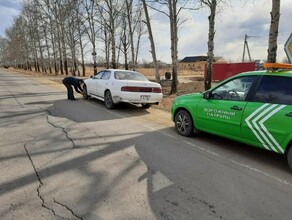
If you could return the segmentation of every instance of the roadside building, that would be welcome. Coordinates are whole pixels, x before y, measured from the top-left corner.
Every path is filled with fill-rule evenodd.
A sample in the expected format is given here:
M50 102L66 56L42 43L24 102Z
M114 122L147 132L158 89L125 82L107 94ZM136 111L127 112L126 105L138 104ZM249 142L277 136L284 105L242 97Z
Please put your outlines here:
M200 71L204 71L205 67L205 65L207 62L207 56L188 56L186 57L180 61L178 65L179 69L184 70ZM215 57L214 60L214 62L224 62L221 57Z

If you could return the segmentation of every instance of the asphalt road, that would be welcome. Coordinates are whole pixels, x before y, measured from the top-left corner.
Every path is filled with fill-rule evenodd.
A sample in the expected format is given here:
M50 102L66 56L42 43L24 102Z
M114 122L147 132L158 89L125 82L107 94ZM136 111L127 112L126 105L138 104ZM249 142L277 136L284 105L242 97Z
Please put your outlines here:
M107 110L101 102L94 100L82 100L81 96L76 96L79 101L70 101L66 99L65 87L57 86L48 79L43 77L28 76L0 69L0 215L0 219L154 219L288 219L292 217L292 175L289 171L283 156L261 150L214 136L205 134L190 138L180 137L175 131L169 113L153 108L147 110L124 104L115 110Z

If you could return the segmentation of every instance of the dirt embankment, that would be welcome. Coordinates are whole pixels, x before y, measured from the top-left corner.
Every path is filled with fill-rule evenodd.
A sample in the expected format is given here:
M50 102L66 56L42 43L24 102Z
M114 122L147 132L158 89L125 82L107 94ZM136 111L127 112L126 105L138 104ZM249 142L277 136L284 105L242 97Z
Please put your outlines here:
M200 80L196 80L192 81L189 80L184 82L183 80L181 81L179 81L178 87L178 91L177 93L173 95L169 95L170 90L170 86L162 86L164 96L160 104L155 107L166 111L170 111L172 103L177 96L189 93L202 92L204 91L204 81Z

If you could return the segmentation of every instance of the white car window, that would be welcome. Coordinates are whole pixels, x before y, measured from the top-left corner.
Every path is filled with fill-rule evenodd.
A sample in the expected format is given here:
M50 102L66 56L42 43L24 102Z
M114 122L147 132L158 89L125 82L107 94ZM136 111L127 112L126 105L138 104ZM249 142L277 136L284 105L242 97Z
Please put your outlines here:
M127 80L144 81L148 81L148 79L143 75L137 72L123 71L116 71L114 74L115 79L120 80Z
M103 72L103 73L101 77L101 79L108 80L110 78L111 72L107 71Z
M104 72L102 71L100 72L98 72L97 75L94 76L94 79L100 79L102 76Z

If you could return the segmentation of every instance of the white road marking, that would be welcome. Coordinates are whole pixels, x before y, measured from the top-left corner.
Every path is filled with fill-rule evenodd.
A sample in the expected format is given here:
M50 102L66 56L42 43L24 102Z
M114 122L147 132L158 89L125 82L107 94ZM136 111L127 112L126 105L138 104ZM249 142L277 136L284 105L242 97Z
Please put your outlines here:
M174 183L170 181L167 177L160 172L159 171L157 172L152 175L153 181L152 180L153 187L153 191L154 193L163 189L174 184Z

